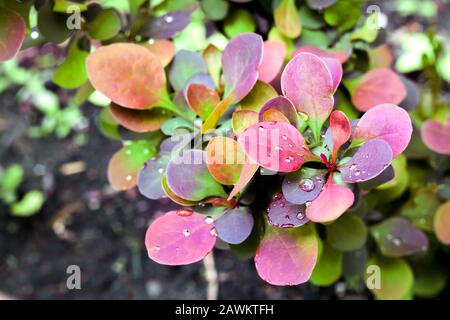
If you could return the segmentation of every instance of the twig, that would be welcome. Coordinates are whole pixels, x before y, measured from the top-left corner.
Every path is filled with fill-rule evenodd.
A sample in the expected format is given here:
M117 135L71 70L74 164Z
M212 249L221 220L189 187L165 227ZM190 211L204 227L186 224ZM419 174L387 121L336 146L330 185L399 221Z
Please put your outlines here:
M219 286L218 279L218 275L217 271L215 267L215 264L213 252L210 252L203 260L203 262L205 270L205 276L207 283L207 299L210 300L217 300L218 298Z

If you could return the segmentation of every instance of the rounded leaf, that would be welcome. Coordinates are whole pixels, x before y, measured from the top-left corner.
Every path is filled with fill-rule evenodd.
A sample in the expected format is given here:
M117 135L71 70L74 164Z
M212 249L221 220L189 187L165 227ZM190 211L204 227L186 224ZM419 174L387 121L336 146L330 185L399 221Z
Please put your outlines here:
M317 236L311 224L308 224L302 227L290 229L282 229L274 227L268 227L265 236L256 252L255 261L255 265L259 276L264 280L270 284L283 286L290 285L288 286L297 285L306 282L310 277L317 260L318 250L318 243Z
M354 195L351 189L344 186L339 185L332 182L332 178L330 177L328 182L318 197L309 204L306 209L306 216L312 221L320 223L333 221L339 217L353 205L354 201Z
M306 224L309 220L306 218L305 211L306 206L294 204L287 202L281 193L277 193L272 200L267 209L269 223L276 227L287 228L298 227Z
M440 242L446 245L450 245L450 201L447 202L440 206L434 217L434 231L436 235Z
M142 140L133 141L125 144L125 146L115 153L108 163L108 179L113 189L120 191L131 189L137 184L137 174L147 160L156 154L156 145L160 141L156 139L152 141Z
M284 122L263 122L250 126L246 131L240 135L238 140L246 154L252 161L263 167L274 171L287 172L291 172L295 171L301 167L305 161L312 157L312 153L308 150L303 137L296 128L289 124Z
M293 58L287 65L284 70L281 79L281 87L284 94L294 105L298 111L306 113L309 117L311 121L315 121L321 126L330 114L334 104L333 94L334 90L334 86L332 77L328 68L321 58L309 53L300 53Z
M400 258L388 258L380 256L375 256L370 259L368 263L368 267L369 269L372 265L378 268L369 270L374 270L381 275L380 280L379 287L373 285L373 289L370 289L377 299L384 300L399 300L405 297L413 286L414 278L413 272L407 262ZM366 273L368 283L371 283L369 278L375 279L373 271Z
M157 39L150 42L146 45L144 47L151 51L160 61L163 67L165 67L171 62L174 57L176 52L176 48L175 46L171 41L162 39Z
M302 168L301 170L291 173L284 178L282 186L282 191L284 196L286 200L294 204L304 204L308 202L312 201L318 197L324 185L325 180L323 172L309 169Z
M0 62L8 60L14 57L18 52L22 44L25 37L26 27L25 23L21 16L17 13L13 11L6 8L0 8Z
M156 200L167 196L162 187L161 181L165 174L167 165L171 157L169 153L162 153L148 160L139 172L137 179L137 184L139 192L147 198Z
M353 183L366 181L372 179L382 173L390 164L393 157L392 150L388 143L380 139L366 141L351 159L343 165L339 167L340 173L341 171L343 181L349 183Z
M351 213L347 213L339 218L338 220L331 224L326 226L327 242L333 247L341 251L351 251L359 249L364 245L367 239L368 232L366 226L360 217Z
M373 69L365 75L357 86L352 92L352 102L360 111L366 111L375 106L383 103L398 104L405 98L407 93L405 86L397 74L391 70L386 68Z
M226 211L224 215L219 218L214 224L218 235L221 239L230 244L239 244L243 242L248 238L251 233L254 224L254 220L252 215L246 207L242 207L240 208L236 208Z
M364 114L358 122L353 135L353 141L367 141L377 139L381 139L388 143L392 149L394 158L401 154L407 147L411 138L412 132L412 125L411 120L408 114L404 109L392 104L381 104L372 108Z
M91 21L87 25L87 31L91 39L100 40L107 40L112 38L118 34L122 27L121 22L121 18L119 14L116 10L112 9L104 9Z
M284 59L286 55L286 46L283 42L275 41L268 40L264 42L263 57L261 64L259 68L259 77L258 79L264 82L269 83L277 76L284 62Z
M264 121L264 114L271 109L276 110L282 113L289 121L293 126L297 127L297 118L298 118L296 110L292 103L286 97L280 96L271 99L267 101L259 111L259 121Z
M183 89L187 81L193 76L199 73L207 73L208 71L207 65L200 54L201 53L185 50L179 50L176 54L173 62L170 69L169 78L171 84L174 90L177 91Z
M209 196L216 196L227 197L222 187L211 175L208 170L206 162L206 152L199 150L193 149L191 150L186 150L180 155L173 157L169 163L167 169L167 183L169 187L177 196L190 201L199 201Z
M261 36L253 33L245 33L236 37L230 41L224 50L222 57L223 72L225 81L225 96L230 95L233 91L235 94L235 100L238 101L245 97L250 91L257 81L259 74L258 69L262 61L263 51L263 42Z
M165 91L166 80L164 70L158 58L146 48L139 45L128 43L117 43L106 46L100 47L88 57L87 64L87 68L89 79L93 86L99 91L119 105L129 108L136 109L146 109L159 103Z
M435 152L442 154L450 154L450 117L447 118L447 123L445 124L435 120L429 120L425 121L422 127L421 132L422 139L428 148L429 148Z
M373 227L372 226L371 232L377 242L380 249L383 255L396 257L408 255L420 252L425 252L428 248L428 238L423 232L412 225L406 219L398 217L393 217L388 219Z
M240 135L243 132L249 127L257 123L258 123L258 114L257 112L252 110L243 109L241 110L237 110L233 112L232 119L232 126L233 130L236 135Z
M158 263L168 265L184 265L193 263L201 260L212 250L216 242L216 238L213 225L207 223L204 216L191 210L185 209L180 210L171 211L158 218L151 224L147 230L145 238L145 243L150 260L151 259Z
M137 132L150 132L159 130L161 126L164 122L172 117L172 114L167 111L163 109L157 108L149 110L135 110L127 108L124 108L116 104L112 103L110 107L111 113L116 121L121 125L126 128L132 131Z

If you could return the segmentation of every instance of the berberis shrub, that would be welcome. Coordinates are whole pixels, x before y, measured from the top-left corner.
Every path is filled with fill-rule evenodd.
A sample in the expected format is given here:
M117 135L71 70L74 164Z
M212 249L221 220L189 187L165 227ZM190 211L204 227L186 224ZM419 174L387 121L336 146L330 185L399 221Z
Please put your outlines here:
M436 295L445 285L447 275L424 273L442 246L450 243L448 193L442 178L445 174L445 163L435 182L428 183L419 169L412 169L416 144L424 148L419 132L426 146L437 154L449 154L449 124L439 120L450 115L449 109L439 108L439 118L427 117L415 83L390 69L393 57L389 47L382 43L385 36L378 26L378 13L362 16L362 0L326 1L261 0L245 3L216 0L188 1L160 1L147 7L147 1L129 1L128 12L119 6L79 3L83 16L81 30L52 39L45 16L61 16L72 2L54 0L38 5L38 26L48 41L59 42L69 39L66 59L55 71L52 81L67 89L79 88L76 95L80 102L100 93L109 101L100 113L99 127L107 137L123 140L123 147L112 156L108 168L108 178L113 188L121 192L136 187L148 199L170 198L180 208L156 217L147 230L145 243L150 259L164 265L183 265L200 261L216 247L230 250L239 258L254 258L256 270L261 278L273 285L297 285L308 281L319 286L331 285L343 277L351 288L359 289L372 266L382 271L381 284L369 287L378 299L397 299ZM0 9L1 60L7 60L17 53L28 29L13 6ZM431 189L437 209L430 214L419 202Z

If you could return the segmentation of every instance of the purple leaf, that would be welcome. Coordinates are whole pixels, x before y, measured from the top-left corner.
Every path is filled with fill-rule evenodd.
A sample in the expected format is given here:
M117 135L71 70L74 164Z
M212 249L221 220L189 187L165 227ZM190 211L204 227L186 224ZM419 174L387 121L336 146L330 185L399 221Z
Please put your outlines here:
M377 139L381 139L389 144L393 152L393 157L395 158L405 150L411 138L412 130L412 125L411 120L408 114L404 109L392 104L381 104L371 108L370 110L365 113L359 121L354 131L353 138L354 141L360 142Z
M246 240L250 234L252 230L254 224L254 220L252 215L248 209L249 208L242 207L229 210L214 223L219 237L226 242L232 244L239 244Z
M226 47L223 53L222 60L223 70L225 81L225 97L234 92L235 94L235 100L238 101L245 97L250 91L258 79L259 74L258 69L262 61L263 49L263 41L261 36L253 33L244 33L231 40Z
M159 17L151 17L140 29L136 34L144 37L160 39L166 39L171 37L183 30L190 22L190 12L186 11L177 11L168 13Z
M289 121L293 126L297 127L297 113L295 108L291 102L286 97L280 96L269 100L265 103L259 112L259 121L264 121L264 113L269 110L272 109L280 111Z
M371 231L379 246L382 253L387 256L396 257L408 255L420 252L425 252L428 248L428 238L422 231L416 228L404 218L393 217L373 227Z
M150 199L159 199L165 197L166 195L161 185L161 179L165 174L167 165L171 157L169 153L160 153L159 155L147 161L143 168L142 168L138 174L137 181L138 189L141 194Z
M321 171L302 169L286 176L283 181L282 187L282 191L284 196L286 200L294 204L304 204L317 198L323 188L325 179Z
M227 197L227 196L222 187L211 175L208 170L206 163L206 153L201 150L186 150L180 155L173 157L169 163L167 169L167 183L169 187L178 197L192 201L199 201L210 196L214 196Z
M199 73L203 74L207 73L207 65L200 54L196 52L185 50L180 50L176 55L170 69L169 78L171 84L175 91L182 90L190 79L195 75Z
M378 138L377 140L371 140L363 144L349 162L346 163L339 167L339 169L342 174L343 181L349 183L355 183L369 180L377 176L389 166L392 160L392 150L387 142Z
M204 258L214 247L216 240L216 233L213 226L205 216L188 209L180 209L182 210L170 211L156 219L149 227L146 234L145 242L149 258L161 264L170 265L183 265L196 262Z
M281 193L277 193L269 205L267 209L268 217L269 222L274 226L284 228L298 227L303 225L309 221L305 214L306 205L301 205L293 204L287 201L286 200Z
M402 81L406 89L407 95L399 105L403 108L408 111L412 111L416 109L420 101L419 89L418 87L414 82L403 76L399 76L401 81Z
M389 165L385 170L375 177L369 180L359 183L359 187L363 190L369 190L377 187L394 179L395 175L395 173L392 165Z

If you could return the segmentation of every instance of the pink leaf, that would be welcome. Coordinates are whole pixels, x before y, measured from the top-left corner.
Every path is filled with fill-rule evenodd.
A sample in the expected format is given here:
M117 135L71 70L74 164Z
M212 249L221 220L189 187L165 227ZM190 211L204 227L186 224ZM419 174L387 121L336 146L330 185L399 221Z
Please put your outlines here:
M361 81L353 91L352 94L352 102L360 111L366 111L375 106L382 103L398 104L406 97L407 93L405 86L397 74L391 70L386 68L378 68L380 69L375 69L367 73L361 80Z
M343 70L342 65L337 59L333 58L322 58L322 60L326 65L332 77L333 83L334 92L336 91L342 79L343 74Z
M181 209L183 210L171 211L156 219L149 227L146 234L145 242L149 258L161 264L170 265L183 265L196 262L204 258L214 247L216 240L216 234L213 225L202 215L187 209Z
M435 120L429 120L425 121L422 127L421 132L422 139L428 148L438 153L445 154L450 154L450 116L447 119L447 124L443 124Z
M337 154L341 146L349 140L351 133L351 125L346 115L341 111L337 110L332 113L330 117L330 124L331 132L333 139L332 163L335 163Z
M260 277L267 282L274 285L297 285L308 281L310 277L317 260L318 250L318 240L312 225L308 224L297 228L288 229L284 229L268 226L266 230L266 234L259 247L256 253L255 260L255 266Z
M303 163L314 156L308 149L302 136L296 128L289 124L284 122L262 122L251 126L244 131L239 137L238 141L249 158L260 166L274 171L287 172L291 172L295 171L301 167Z
M132 109L147 109L159 103L166 92L166 80L164 70L158 58L149 50L142 46L129 43L117 43L105 46L99 48L87 58L87 68L89 79L94 87L117 104Z
M310 205L307 206L306 211L306 216L312 221L319 223L321 223L333 221L340 217L343 213L353 205L354 201L354 194L350 188L333 183L331 175L324 189L316 199L312 201Z
M238 101L245 97L250 91L256 82L259 76L258 69L262 61L263 49L263 42L261 36L253 33L245 33L236 37L230 41L224 50L222 58L223 71L225 82L225 97L229 95L233 92L235 93L235 100Z
M411 120L408 114L404 109L392 104L382 104L374 107L367 111L358 122L353 135L353 141L362 142L375 139L382 139L390 145L392 149L394 158L401 154L407 147L411 138L412 130L412 125Z
M303 46L298 48L293 52L292 57L294 57L302 52L311 53L321 58L333 58L338 59L341 64L345 63L348 59L348 55L343 51L335 51L329 52L315 47L309 46Z
M281 84L282 90L285 96L290 99L298 111L306 113L312 121L316 121L320 127L328 117L333 107L334 103L333 95L334 89L333 80L330 71L322 59L310 53L300 53L291 60L284 69L281 79Z
M258 79L264 82L269 83L277 76L283 64L286 53L286 48L285 44L281 42L273 41L268 40L264 42L264 46L263 57L262 62L259 68L259 75Z
M4 8L0 8L0 62L8 60L14 57L17 53L21 47L24 39L26 31L26 27L25 23L22 18L19 14L11 10Z

